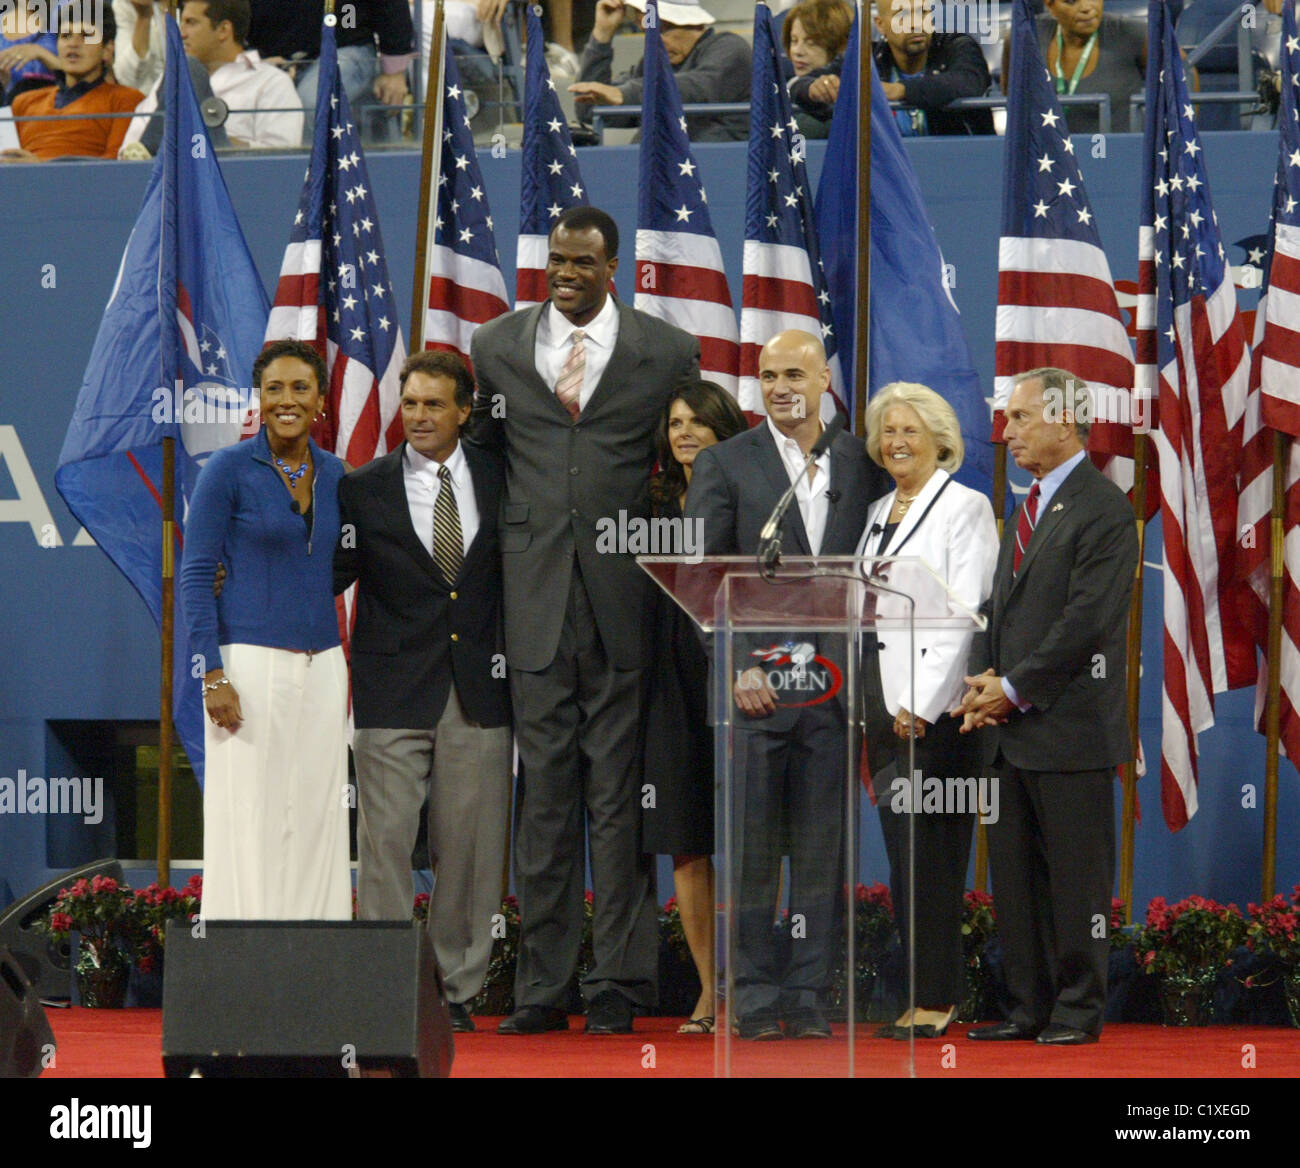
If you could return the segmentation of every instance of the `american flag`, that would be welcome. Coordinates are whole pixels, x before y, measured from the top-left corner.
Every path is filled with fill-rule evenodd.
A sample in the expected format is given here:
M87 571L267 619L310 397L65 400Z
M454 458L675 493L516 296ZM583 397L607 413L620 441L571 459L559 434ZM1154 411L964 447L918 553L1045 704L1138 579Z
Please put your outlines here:
M406 354L365 159L338 70L334 28L329 22L323 27L312 153L283 261L265 340L296 339L314 344L324 359L330 377L327 417L312 433L316 440L355 467L391 449L402 439L398 376Z
M1097 464L1110 471L1114 455L1133 456L1131 403L1134 375L1133 352L1118 305L1114 285L1062 112L1042 55L1028 0L1014 0L1007 115L1002 232L999 247L998 307L996 316L994 441L1002 441L1004 410L1016 374L1045 365L1066 369L1088 383L1093 411L1089 448ZM1132 462L1126 466L1128 486L1132 483Z
M1282 92L1279 114L1279 154L1275 178L1269 235L1262 259L1264 282L1256 309L1250 396L1247 405L1238 521L1242 536L1242 572L1252 587L1252 616L1260 649L1266 649L1271 567L1271 511L1273 480L1273 431L1300 437L1300 116L1297 90L1300 85L1300 39L1297 35L1294 5L1283 5L1281 61ZM1280 722L1280 740L1285 755L1300 761L1300 590L1297 586L1300 565L1300 445L1288 443L1285 477ZM1257 716L1264 711L1268 674L1261 671L1256 698Z
M437 194L430 202L432 219L426 226L429 283L423 334L423 348L456 351L468 360L471 337L477 326L509 310L508 293L502 276L485 186L480 170L453 54L444 42L443 100L439 104L439 119L434 141L442 144L432 178Z
M739 363L738 329L721 255L707 207L707 197L689 144L681 100L661 39L656 0L648 0L646 20L639 176L640 192L636 246L636 308L667 321L697 336L701 351L701 378L715 382L736 395Z
M548 300L545 270L550 229L556 219L565 210L588 202L571 136L545 60L544 38L535 5L527 5L527 48L523 128L520 232L517 245L515 309L527 307Z
M1183 827L1197 809L1197 733L1213 725L1213 694L1251 683L1255 677L1254 649L1235 575L1237 495L1250 358L1209 190L1169 4L1149 5L1145 140L1139 254L1137 398L1154 404L1152 438L1159 465L1164 561L1164 680L1162 698L1162 806L1171 831Z
M830 297L818 255L804 147L781 76L771 13L765 2L755 5L753 65L742 292L739 403L742 409L755 414L765 413L758 377L758 359L763 343L786 329L801 329L823 339L832 376L832 395L823 395L822 412L828 420L837 409L844 411L846 398L830 313Z

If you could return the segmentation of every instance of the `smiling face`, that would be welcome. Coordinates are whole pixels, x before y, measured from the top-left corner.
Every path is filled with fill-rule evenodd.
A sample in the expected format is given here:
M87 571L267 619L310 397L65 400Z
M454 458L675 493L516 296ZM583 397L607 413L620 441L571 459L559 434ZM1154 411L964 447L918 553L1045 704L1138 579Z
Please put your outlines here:
M593 227L577 230L558 226L550 236L546 275L550 298L555 307L575 326L585 325L597 315L603 306L607 295L607 286L618 266L618 258L608 259L604 239L599 229Z
M938 448L935 439L913 406L900 403L886 408L881 421L880 446L881 457L886 468L904 490L918 489L930 478L937 466Z
M283 356L271 361L262 372L259 390L259 408L269 434L283 444L293 444L305 437L323 405L323 398L313 367L297 357Z
M400 409L406 440L411 447L426 457L442 462L454 452L461 428L468 420L471 410L469 406L461 407L456 406L456 382L446 375L413 371L408 374L402 390Z
M818 419L822 395L830 386L830 373L823 354L819 352L815 340L807 334L794 330L776 335L763 347L759 359L759 378L766 412L778 429L788 433L805 421Z
M669 413L667 429L669 445L675 460L684 467L691 467L700 451L718 442L717 435L709 425L695 414L693 409L684 399L678 398L672 403Z
M812 70L826 66L831 58L824 47L808 38L799 19L795 18L791 21L789 51L789 56L797 76L803 76Z

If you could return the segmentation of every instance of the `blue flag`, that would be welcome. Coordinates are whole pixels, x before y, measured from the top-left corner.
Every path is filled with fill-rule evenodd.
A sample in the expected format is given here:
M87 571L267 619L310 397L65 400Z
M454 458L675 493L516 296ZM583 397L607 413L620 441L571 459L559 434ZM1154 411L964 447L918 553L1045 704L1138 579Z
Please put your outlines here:
M869 393L895 380L921 382L942 395L957 414L966 448L965 461L955 478L976 489L991 493L993 465L989 409L963 333L960 314L944 281L943 257L925 210L919 184L872 63L870 337ZM815 204L815 216L851 417L856 349L856 188L858 53L859 28L856 20L845 52L843 72Z
M250 367L262 344L268 312L268 299L237 221L190 83L176 21L168 17L165 78L166 118L162 145L91 353L56 471L56 486L71 511L141 595L156 621L161 619L161 559L162 441L174 437L177 529L176 576L183 546L183 517L202 462L211 451L238 440L250 409ZM193 662L176 589L173 721L201 784L203 773L202 662Z

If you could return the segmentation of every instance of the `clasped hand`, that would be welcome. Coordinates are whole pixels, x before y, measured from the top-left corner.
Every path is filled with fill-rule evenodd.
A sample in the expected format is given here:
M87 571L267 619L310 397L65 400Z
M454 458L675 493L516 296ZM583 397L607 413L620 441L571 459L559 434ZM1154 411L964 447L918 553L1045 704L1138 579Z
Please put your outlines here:
M1006 722L1014 707L1002 689L1001 678L990 668L980 675L963 677L968 688L959 706L950 712L951 716L963 718L960 733L968 733L983 726L1002 724Z

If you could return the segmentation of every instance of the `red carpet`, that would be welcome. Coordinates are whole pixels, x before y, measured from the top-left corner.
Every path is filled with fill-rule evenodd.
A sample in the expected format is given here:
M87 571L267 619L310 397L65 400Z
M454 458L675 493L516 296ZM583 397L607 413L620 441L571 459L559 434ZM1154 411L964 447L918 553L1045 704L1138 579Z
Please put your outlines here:
M965 1040L966 1026L954 1027L944 1039L916 1042L916 1075L937 1078L1055 1078L1059 1077L1251 1079L1300 1076L1300 1031L1276 1027L1215 1027L1184 1029L1118 1024L1107 1027L1099 1045L1054 1050L1025 1043L978 1044ZM457 1036L454 1078L659 1078L712 1077L714 1068L714 1041L708 1037L676 1035L680 1019L639 1019L632 1036L588 1037L582 1033L583 1018L573 1017L570 1031L523 1038L496 1035L496 1019L477 1019L479 1032ZM102 1010L75 1008L47 1011L57 1042L56 1064L44 1073L45 1078L160 1078L161 1011L156 1009ZM733 1074L773 1077L843 1076L847 1054L839 1027L831 1042L812 1040L733 1044ZM859 1028L856 1071L861 1077L900 1076L906 1072L904 1044L871 1037L873 1026Z

